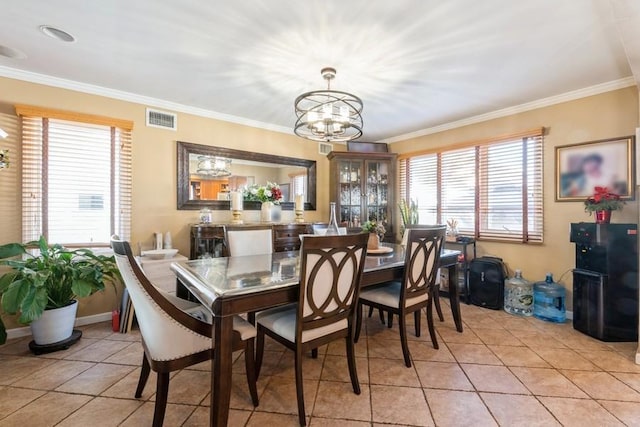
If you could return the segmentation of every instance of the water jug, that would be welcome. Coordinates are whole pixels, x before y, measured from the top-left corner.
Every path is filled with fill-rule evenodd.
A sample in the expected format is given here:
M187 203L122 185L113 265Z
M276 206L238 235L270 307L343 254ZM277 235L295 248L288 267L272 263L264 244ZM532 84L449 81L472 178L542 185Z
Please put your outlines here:
M523 278L521 270L516 270L514 278L508 278L505 280L504 309L507 313L524 316L531 316L533 313L533 287L532 283Z
M533 315L539 319L552 322L561 323L566 322L566 311L565 307L566 291L564 287L554 281L551 273L548 273L545 281L537 282L534 285L534 306Z

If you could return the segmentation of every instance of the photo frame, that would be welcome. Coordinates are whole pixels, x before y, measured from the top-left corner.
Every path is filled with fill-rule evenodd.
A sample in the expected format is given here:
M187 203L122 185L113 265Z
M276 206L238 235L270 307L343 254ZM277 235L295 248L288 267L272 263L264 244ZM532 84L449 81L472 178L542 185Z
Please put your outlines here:
M583 201L594 193L594 186L606 187L611 191L620 195L622 200L633 200L635 196L635 136L626 136L624 137L614 138L556 147L555 155L556 173L556 201Z

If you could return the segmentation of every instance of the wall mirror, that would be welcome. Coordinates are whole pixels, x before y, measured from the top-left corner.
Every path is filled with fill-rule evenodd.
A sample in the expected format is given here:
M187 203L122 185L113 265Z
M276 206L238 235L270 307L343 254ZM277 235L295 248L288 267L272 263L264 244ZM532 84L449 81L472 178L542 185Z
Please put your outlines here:
M268 182L280 184L283 194L283 200L281 204L284 210L293 210L295 194L305 194L305 210L316 210L316 161L293 158L178 141L177 146L177 210L196 210L205 207L216 210L230 210L229 193L253 185L264 185ZM244 201L244 210L260 210L260 202Z

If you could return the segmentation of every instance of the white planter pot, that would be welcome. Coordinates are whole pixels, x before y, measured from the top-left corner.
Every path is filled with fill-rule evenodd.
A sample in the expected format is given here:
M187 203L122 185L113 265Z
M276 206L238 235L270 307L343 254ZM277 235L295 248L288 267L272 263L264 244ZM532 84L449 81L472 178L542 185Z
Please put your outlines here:
M45 345L59 342L69 338L72 334L79 302L75 301L73 303L61 308L45 310L42 316L31 323L31 330L35 343L39 345Z

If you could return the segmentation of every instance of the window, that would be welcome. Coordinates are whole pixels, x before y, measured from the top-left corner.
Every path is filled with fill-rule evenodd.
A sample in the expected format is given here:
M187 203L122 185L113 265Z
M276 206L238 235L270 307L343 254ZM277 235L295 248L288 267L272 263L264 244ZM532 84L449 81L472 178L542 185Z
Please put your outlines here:
M290 196L290 200L288 201L293 201L296 195L301 194L305 195L305 199L306 201L307 189L307 175L303 173L304 174L293 174L289 175L290 179L290 185L291 189Z
M112 233L128 240L130 233L131 189L131 123L98 117L23 106L17 106L16 110L22 118L23 160L23 241L37 240L42 234L51 242L72 246L108 246Z
M527 242L543 242L542 178L543 174L542 157L542 129L536 132L532 131L510 137L498 138L494 141L467 145L462 148L429 153L422 153L404 156L400 161L401 198L417 200L421 223L444 223L454 218L458 223L458 230L463 234L479 238Z

